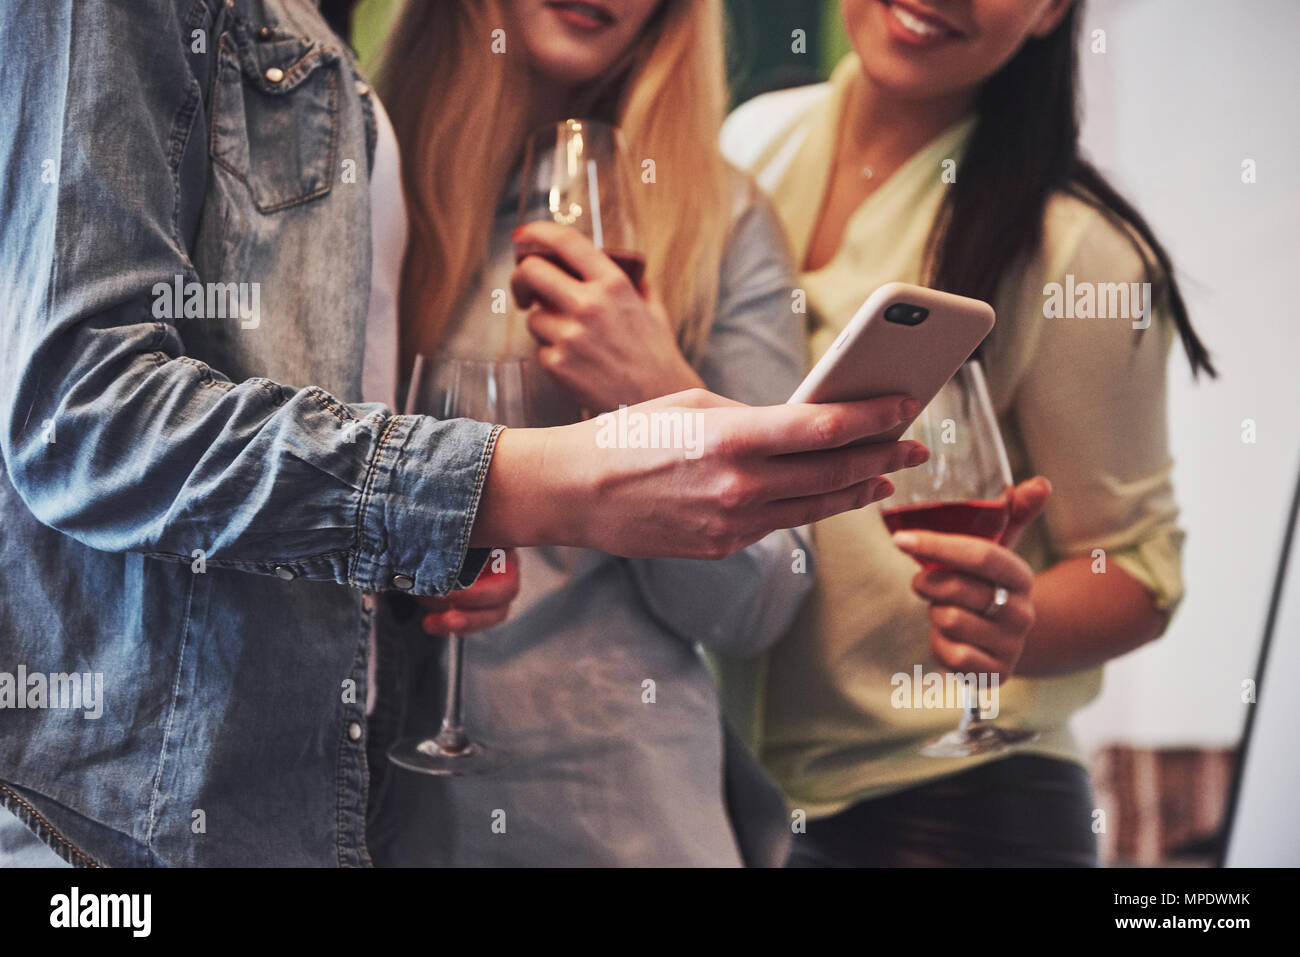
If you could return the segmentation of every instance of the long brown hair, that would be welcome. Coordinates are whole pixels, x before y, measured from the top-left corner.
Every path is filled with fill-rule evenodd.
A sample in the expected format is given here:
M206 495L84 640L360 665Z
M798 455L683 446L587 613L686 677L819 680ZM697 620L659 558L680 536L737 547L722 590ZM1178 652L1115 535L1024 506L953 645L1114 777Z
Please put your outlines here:
M1030 38L1007 64L982 85L976 104L977 118L962 161L961 176L949 187L927 243L927 282L934 287L992 302L1004 276L1036 251L1041 242L1045 210L1053 192L1069 193L1097 208L1128 233L1144 263L1155 303L1161 303L1173 320L1194 375L1200 371L1217 376L1208 351L1193 328L1175 277L1172 261L1145 220L1080 153L1078 110L1078 37L1082 0L1075 1L1054 30L1042 38Z
M411 224L401 296L403 361L437 346L461 297L486 257L493 210L536 118L525 115L521 54L508 46L505 54L491 52L492 33L504 23L500 0L407 0L395 22L379 66L377 86L392 119L403 156L403 178ZM637 199L650 279L664 301L685 353L691 358L701 350L716 303L719 268L730 219L729 176L716 142L727 105L721 0L662 0L630 51L580 98L599 116L619 124L643 173ZM645 160L653 160L654 182L647 182Z

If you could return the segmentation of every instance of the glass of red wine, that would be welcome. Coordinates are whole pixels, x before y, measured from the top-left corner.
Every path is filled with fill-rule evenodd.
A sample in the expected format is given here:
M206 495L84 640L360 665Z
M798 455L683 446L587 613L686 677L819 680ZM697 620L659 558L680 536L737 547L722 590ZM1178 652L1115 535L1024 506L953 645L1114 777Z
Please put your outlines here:
M513 427L530 426L532 402L528 360L500 360L463 358L440 352L435 356L417 355L408 392L406 411L411 414L428 414L440 419L467 418ZM504 761L501 753L468 736L463 721L462 677L465 647L464 635L448 634L445 701L440 731L432 738L409 737L398 740L388 751L389 760L406 769L434 776L480 775L498 769Z
M539 129L529 137L525 151L517 225L546 219L581 231L628 275L634 286L640 289L646 266L634 205L635 173L620 129L596 120L570 119ZM546 249L516 244L516 263L531 255L540 255L574 276L569 266ZM531 302L520 302L521 308L529 308Z
M1010 519L1013 478L980 363L970 359L917 418L902 438L920 440L932 453L925 464L890 475L896 491L881 514L891 533L904 530L924 530L975 536L999 542ZM1006 750L1011 744L1027 742L1038 735L1032 730L1000 727L981 717L978 691L964 680L965 699L960 727L925 745L921 753L933 757L963 757ZM937 563L921 562L928 569L942 568Z

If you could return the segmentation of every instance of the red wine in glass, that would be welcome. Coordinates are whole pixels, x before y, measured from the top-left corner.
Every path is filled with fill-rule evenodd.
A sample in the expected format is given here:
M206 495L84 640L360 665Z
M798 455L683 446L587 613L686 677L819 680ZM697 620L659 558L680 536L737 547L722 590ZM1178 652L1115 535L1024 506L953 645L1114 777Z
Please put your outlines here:
M629 250L607 248L602 251L618 266L622 269L634 286L639 290L645 274L646 262L644 254ZM528 256L536 256L549 262L573 278L579 280L583 278L559 256L548 249L528 244L517 244L516 249L516 266ZM532 306L532 297L525 294L520 296L519 306L524 309Z
M1010 502L1005 498L998 500L967 500L918 503L883 509L881 514L890 533L906 530L921 530L973 536L998 541L1006 529L1010 515ZM925 568L934 569L943 567L937 563L921 562Z
M635 288L640 289L646 268L646 259L644 254L631 250L613 249L607 248L603 251L619 266L628 277Z

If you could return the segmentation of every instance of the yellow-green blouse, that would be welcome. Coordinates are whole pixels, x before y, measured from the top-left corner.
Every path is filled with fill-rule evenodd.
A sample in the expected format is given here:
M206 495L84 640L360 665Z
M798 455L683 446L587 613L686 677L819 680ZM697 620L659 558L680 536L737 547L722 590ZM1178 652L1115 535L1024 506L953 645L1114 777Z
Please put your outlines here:
M1054 486L1045 514L1024 536L1017 550L1039 571L1069 556L1100 556L1094 567L1126 572L1148 587L1159 607L1173 609L1181 597L1180 547L1167 437L1165 376L1173 324L1157 312L1141 336L1128 318L1047 318L1044 289L1050 282L1134 283L1145 280L1141 259L1124 232L1088 204L1062 194L1049 203L1040 255L1004 284L995 304L998 320L983 361L1016 480L1043 473ZM936 759L919 755L920 745L957 724L956 710L893 707L896 673L949 671L929 653L927 607L909 588L916 564L893 547L876 505L816 525L815 589L789 633L761 659L719 665L726 711L794 805L814 817L836 813L852 803L965 769L990 758ZM890 280L920 283L923 246L946 188L944 171L961 176L960 157L973 122L967 119L944 132L878 187L851 216L837 254L824 267L799 276L808 301L813 361L822 354L871 291ZM764 95L744 105L727 121L722 144L732 161L753 173L777 206L798 263L803 263L828 182L845 95L859 61L849 55L826 84ZM1068 726L1070 716L1099 693L1101 667L1053 678L1015 678L1000 688L1000 722L1040 730L1039 739L1021 750L1078 761L1080 757Z

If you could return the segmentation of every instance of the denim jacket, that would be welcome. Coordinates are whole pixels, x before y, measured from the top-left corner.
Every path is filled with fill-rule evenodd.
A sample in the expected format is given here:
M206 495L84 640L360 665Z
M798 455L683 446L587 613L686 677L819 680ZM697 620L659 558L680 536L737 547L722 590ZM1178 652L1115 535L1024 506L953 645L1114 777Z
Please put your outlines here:
M398 415L380 404L359 404L371 257L368 178L375 139L372 96L351 55L309 0L7 0L0 8L1 110L16 124L0 140L0 558L0 800L66 860L82 865L366 865L366 673L372 590L441 595L472 580L487 554L466 546L497 430L487 424Z

